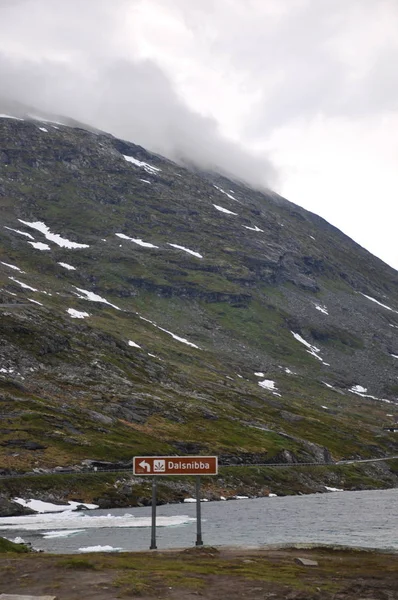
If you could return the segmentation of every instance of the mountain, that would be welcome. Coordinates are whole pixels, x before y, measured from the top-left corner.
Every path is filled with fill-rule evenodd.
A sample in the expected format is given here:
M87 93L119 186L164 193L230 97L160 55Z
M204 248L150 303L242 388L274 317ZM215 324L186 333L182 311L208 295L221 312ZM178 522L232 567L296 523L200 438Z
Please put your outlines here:
M260 191L220 175L183 167L129 142L63 118L51 121L39 114L0 114L0 303L0 376L1 424L0 465L10 471L72 465L85 460L127 461L139 453L218 453L228 462L278 462L335 461L345 458L386 456L397 451L396 436L382 428L396 422L398 402L398 273L319 217L270 192Z

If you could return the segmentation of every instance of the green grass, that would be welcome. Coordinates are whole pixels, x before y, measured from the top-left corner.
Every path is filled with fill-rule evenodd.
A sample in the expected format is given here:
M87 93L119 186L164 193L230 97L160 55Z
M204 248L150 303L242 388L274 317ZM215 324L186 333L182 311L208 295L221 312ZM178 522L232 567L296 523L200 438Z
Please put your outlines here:
M22 544L17 544L10 541L4 538L0 537L0 554L9 553L18 553L16 554L26 553L30 552L29 548L26 545Z

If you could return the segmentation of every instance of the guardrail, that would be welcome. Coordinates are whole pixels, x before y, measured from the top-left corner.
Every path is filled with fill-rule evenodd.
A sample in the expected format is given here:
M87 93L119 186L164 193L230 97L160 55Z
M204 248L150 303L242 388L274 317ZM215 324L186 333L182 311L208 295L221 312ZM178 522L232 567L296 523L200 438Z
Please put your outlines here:
M334 467L352 464L380 462L392 460L398 460L398 456L389 456L380 458L345 460L332 463L321 462L279 463L251 463L229 464L219 464L219 467L224 468L252 467L253 468L259 467L298 468L310 466ZM114 474L129 473L133 476L133 471L132 467L127 467L116 469L100 469L100 468L81 471L68 470L45 473L41 473L33 472L29 473L5 474L0 474L0 480L4 479L30 477L60 476L65 475L85 475Z

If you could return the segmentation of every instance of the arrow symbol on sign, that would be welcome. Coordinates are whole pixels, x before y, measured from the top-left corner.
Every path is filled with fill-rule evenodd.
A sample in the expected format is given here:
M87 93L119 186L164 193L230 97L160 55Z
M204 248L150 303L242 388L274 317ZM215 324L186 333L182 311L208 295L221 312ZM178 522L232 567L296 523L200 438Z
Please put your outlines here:
M151 468L151 465L147 462L144 460L139 463L139 466L146 470L148 472L150 472Z

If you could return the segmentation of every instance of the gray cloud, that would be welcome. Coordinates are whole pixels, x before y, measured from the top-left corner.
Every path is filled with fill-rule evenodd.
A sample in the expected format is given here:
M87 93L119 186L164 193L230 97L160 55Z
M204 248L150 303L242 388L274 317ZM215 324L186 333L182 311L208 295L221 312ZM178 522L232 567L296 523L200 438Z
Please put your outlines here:
M244 132L248 137L261 138L276 128L298 118L310 119L317 114L333 117L339 116L357 118L398 108L398 46L396 33L398 26L398 3L394 0L321 0L239 0L203 0L192 8L192 3L182 0L174 0L173 5L177 6L183 19L197 36L210 31L209 38L215 58L223 67L241 75L243 81L258 94L258 99L246 124ZM169 6L170 0L158 0Z
M190 161L202 168L220 170L257 185L272 185L275 181L275 169L266 157L256 157L222 136L215 121L191 110L178 95L167 75L154 62L147 60L135 61L121 58L117 46L117 36L122 6L128 6L128 0L117 0L112 4L113 10L109 11L110 2L87 0L83 3L72 0L68 3L45 0L22 0L16 5L8 6L6 10L0 11L0 38L3 33L10 38L9 45L15 49L12 55L6 52L4 38L0 52L0 69L1 95L50 112L66 115L134 142L174 159ZM33 49L32 57L28 59L15 48L15 42L20 43L25 33L24 45ZM37 24L38 30L32 29L32 19Z

